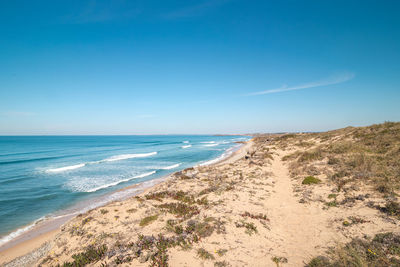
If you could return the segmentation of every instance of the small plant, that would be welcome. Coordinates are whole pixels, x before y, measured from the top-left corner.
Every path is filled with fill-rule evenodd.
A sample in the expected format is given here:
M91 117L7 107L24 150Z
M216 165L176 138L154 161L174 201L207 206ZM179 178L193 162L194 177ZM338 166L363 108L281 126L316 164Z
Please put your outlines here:
M129 213L133 213L137 211L137 209L133 208L129 209L126 211Z
M184 230L182 226L180 225L178 225L174 227L174 232L179 235L180 234L182 234Z
M306 185L317 184L321 182L321 180L312 176L307 176L302 182L302 184Z
M225 255L226 254L228 250L226 249L218 249L216 252L220 257Z
M240 215L243 217L248 217L254 219L262 220L266 221L270 221L269 220L266 215L261 213L259 214L252 214L246 211L246 212Z
M201 259L206 260L213 260L216 258L213 255L203 248L199 248L197 251L197 254Z
M237 228L242 228L242 227L246 228L246 231L245 231L248 235L252 235L254 233L258 233L257 228L253 223L249 223L242 221L238 222L236 222L235 225Z
M82 226L86 224L92 220L94 218L92 217L88 217L83 220L82 221Z
M148 216L144 218L141 220L139 225L143 227L143 226L147 226L148 225L156 220L157 220L158 216L159 215L151 215L153 216Z
M69 230L70 235L72 236L76 235L78 236L82 236L86 234L86 232L80 225L76 224L72 226Z
M394 201L387 201L384 207L379 209L381 210L381 211L387 214L387 215L394 216L398 217L400 220L400 204Z
M337 196L337 194L332 194L334 193L328 195L329 200L330 199L338 197Z
M279 257L275 256L270 259L277 265L275 266L279 267L280 265L280 263L286 263L288 262L287 258L283 257Z
M100 209L100 213L103 214L103 215L108 213L109 211L105 209Z
M210 205L209 204L209 200L208 202L207 197L202 197L204 198L198 199L196 200L196 204L206 206Z
M337 201L335 200L329 202L325 202L325 205L329 207L337 207L338 205Z

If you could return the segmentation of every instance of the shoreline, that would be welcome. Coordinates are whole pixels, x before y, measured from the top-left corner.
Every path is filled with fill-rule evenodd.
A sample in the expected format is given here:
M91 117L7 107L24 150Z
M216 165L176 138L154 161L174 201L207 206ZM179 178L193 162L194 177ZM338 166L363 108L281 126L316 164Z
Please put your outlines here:
M33 224L32 228L0 246L0 264L6 264L18 258L26 256L43 246L54 238L60 231L62 226L66 224L80 214L83 214L91 210L108 205L114 202L122 201L137 196L139 196L157 188L160 185L173 178L176 172L151 180L143 182L139 184L130 185L105 195L102 197L111 196L120 192L126 192L126 195L115 199L112 199L94 207L88 207L82 210L71 214L67 214L48 219L44 219ZM210 166L214 165L215 166L222 164L228 164L244 156L245 151L252 145L252 138L238 145L235 150L235 146L228 149L219 157L200 164L195 165L192 167ZM230 153L224 156L223 156L229 149L233 149ZM146 183L150 183L152 184L146 187ZM131 194L128 193L132 190Z

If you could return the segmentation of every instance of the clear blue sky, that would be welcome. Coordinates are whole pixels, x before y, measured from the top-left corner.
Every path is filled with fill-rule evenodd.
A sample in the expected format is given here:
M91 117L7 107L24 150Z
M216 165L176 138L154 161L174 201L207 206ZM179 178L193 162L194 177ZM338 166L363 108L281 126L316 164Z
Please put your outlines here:
M0 1L0 134L140 134L183 133L232 133L298 131L314 131L400 120L400 1L320 1L184 0L180 1L130 0L103 1L99 0L33 1Z

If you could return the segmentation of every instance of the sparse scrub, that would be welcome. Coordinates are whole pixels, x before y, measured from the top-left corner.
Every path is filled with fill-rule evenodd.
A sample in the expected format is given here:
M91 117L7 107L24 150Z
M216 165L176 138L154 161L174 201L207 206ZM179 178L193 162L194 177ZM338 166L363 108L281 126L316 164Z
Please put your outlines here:
M382 124L373 125L368 127L349 127L329 132L291 135L287 140L298 140L295 144L306 141L308 137L312 137L323 142L316 148L308 150L304 152L295 152L282 158L282 160L291 161L290 170L291 174L297 176L306 174L307 166L317 161L327 159L326 163L329 168L333 170L334 175L329 175L331 181L336 184L338 189L341 190L345 187L350 188L352 184L358 184L363 183L372 185L376 191L385 195L395 195L400 188L400 123L387 122ZM282 136L275 139L278 143L287 137ZM295 162L302 164L293 164Z
M191 217L200 213L200 211L197 206L193 205L189 205L182 203L166 203L158 206L161 209L166 211L179 217L187 218L191 218Z
M322 150L320 149L312 149L314 150L306 151L299 155L298 162L308 162L317 160L321 160L323 157Z
M383 233L381 234L377 234L371 241L355 238L352 241L341 248L337 248L333 251L330 252L330 257L319 256L312 259L306 266L309 267L325 267L348 266L378 266L383 267L400 266L400 236L392 233Z
M67 267L84 266L89 264L94 263L100 260L104 257L107 250L108 249L106 245L101 245L99 246L88 246L85 250L84 252L72 255L72 257L74 261L72 262L65 262L62 266Z

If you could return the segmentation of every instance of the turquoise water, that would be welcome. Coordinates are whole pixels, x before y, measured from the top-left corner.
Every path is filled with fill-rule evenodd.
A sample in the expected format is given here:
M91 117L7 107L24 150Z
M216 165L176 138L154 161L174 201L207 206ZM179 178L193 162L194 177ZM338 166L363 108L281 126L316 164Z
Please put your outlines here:
M228 154L239 145L234 141L244 141L250 137L236 136L167 136L12 136L0 136L0 245L14 237L26 226L46 216L54 216L75 205L91 199L96 199L129 185L146 182L194 165L210 163Z

